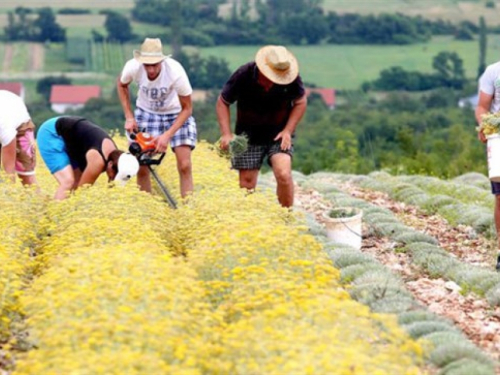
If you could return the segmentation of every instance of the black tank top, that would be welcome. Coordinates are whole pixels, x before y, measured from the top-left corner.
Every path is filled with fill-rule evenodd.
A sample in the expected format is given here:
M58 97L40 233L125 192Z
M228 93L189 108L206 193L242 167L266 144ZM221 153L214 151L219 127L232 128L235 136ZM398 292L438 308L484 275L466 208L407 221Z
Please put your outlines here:
M110 136L103 129L84 118L71 116L62 116L56 120L56 131L64 140L66 147L66 151L72 161L77 163L82 172L87 166L86 155L89 150L94 149L98 151L106 165L106 159L102 152L102 144L104 139L110 139L114 143Z

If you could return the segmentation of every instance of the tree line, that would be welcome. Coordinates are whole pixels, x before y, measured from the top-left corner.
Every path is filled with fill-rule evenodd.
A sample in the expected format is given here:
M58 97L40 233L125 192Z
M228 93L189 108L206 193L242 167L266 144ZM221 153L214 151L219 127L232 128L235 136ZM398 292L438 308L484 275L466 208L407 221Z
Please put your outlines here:
M250 0L233 1L230 17L220 18L218 11L219 5L225 1L218 0L135 0L135 5L131 13L132 19L174 28L176 37L181 36L185 44L205 46L231 44L275 44L279 41L286 44L317 44L321 42L340 44L408 44L430 40L433 35L453 35L460 39L472 39L478 30L478 26L468 20L457 24L442 20L427 20L420 16L415 17L399 14L362 15L353 13L341 14L334 12L325 12L321 6L322 0L257 0L253 2L258 15L250 18Z
M399 66L395 66L382 70L379 74L379 78L371 82L365 82L361 85L363 90L388 91L402 90L409 91L424 91L444 87L461 89L466 85L467 81L463 65L463 61L456 52L443 51L434 56L432 66L436 72L430 74L417 71L408 71Z
M327 108L319 96L311 95L305 116L296 130L295 145L294 169L307 174L319 171L338 171L348 173L365 174L375 170L386 170L392 173L414 174L418 173L446 178L457 176L472 171L486 173L486 156L484 147L477 138L473 111L469 108L458 108L457 102L470 88L461 91L449 88L438 88L419 95L401 91L390 94L384 99L376 101L361 90L337 93L346 102L333 111ZM91 99L83 108L68 113L86 117L109 130L123 132L123 113L116 92L112 97ZM205 102L194 102L193 113L197 123L199 139L215 142L220 136L215 110L215 103L220 90L211 90ZM50 109L47 98L45 102L28 104L36 124L40 124L48 118L57 115ZM48 97L48 83L71 83L71 80L47 82L47 78L39 82L38 89Z
M224 17L219 16L219 6L226 1L220 0L135 0L134 5L129 15L107 9L99 11L106 16L105 24L106 36L94 30L91 35L97 42L104 38L121 42L142 40L145 36L134 34L130 20L165 26L164 35L158 35L165 40L171 40L176 53L181 45L209 46L231 44L247 45L274 44L317 44L322 42L336 44L408 44L427 41L434 35L453 35L457 38L471 40L478 33L480 26L468 21L464 21L457 24L442 20L429 20L419 16L410 16L399 14L364 15L351 13L341 14L331 11L325 12L321 6L322 0L255 0L256 17L250 17L250 0L233 1L230 16ZM36 10L21 6L8 13L8 25L4 28L6 41L28 40L33 41L50 41L58 42L66 40L66 31L56 23L54 11L47 7ZM61 14L82 14L78 9L64 8L57 11ZM499 32L498 28L491 28L489 32Z

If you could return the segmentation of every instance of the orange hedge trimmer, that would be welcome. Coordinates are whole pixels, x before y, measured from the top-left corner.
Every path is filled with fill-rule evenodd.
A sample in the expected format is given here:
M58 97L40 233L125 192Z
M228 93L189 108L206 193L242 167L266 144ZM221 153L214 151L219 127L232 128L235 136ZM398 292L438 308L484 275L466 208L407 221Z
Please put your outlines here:
M133 140L129 147L129 152L137 158L140 165L146 165L149 169L160 189L163 193L169 205L173 208L178 208L175 200L170 193L165 185L158 176L152 166L153 165L159 165L166 154L161 152L160 157L155 157L155 152L156 146L154 143L154 138L148 133L140 132L138 133L132 133L128 136Z

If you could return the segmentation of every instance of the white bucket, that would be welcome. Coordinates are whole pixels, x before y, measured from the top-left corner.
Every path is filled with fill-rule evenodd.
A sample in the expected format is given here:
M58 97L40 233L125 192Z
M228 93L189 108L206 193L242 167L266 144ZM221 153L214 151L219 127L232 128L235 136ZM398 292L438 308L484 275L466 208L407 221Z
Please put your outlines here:
M495 134L487 136L487 149L488 171L488 175L490 180L494 182L500 182L500 135Z
M358 250L361 248L362 234L362 210L352 207L338 207L340 208L335 208L328 211L323 214L327 237L333 241L351 246ZM354 212L353 216L344 217L331 217L331 213L335 215L339 212Z

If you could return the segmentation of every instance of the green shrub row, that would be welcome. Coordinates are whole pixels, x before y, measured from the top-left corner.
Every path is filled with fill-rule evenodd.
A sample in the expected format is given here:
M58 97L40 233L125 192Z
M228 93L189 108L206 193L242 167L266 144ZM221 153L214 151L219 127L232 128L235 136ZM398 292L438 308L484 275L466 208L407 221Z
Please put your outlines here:
M445 375L472 374L494 374L496 363L476 346L449 320L430 312L416 300L405 287L401 279L373 257L349 246L331 242L327 237L322 227L311 214L306 214L306 221L312 233L323 243L326 250L336 267L341 270L341 280L346 284L353 298L367 305L375 312L396 314L400 325L414 338L424 340L429 343L428 361L439 369L439 374ZM500 276L491 271L464 264L453 258L443 249L437 246L437 240L431 236L413 229L401 223L389 209L379 207L361 199L354 198L342 192L338 187L324 180L332 175L322 173L309 179L294 173L295 180L301 187L316 189L335 205L360 207L363 211L363 219L368 225L369 235L387 237L404 246L395 248L410 252L413 261L432 275L451 278L467 291L483 291L491 304L496 304L495 297L500 294ZM367 179L357 177L358 183ZM341 183L339 176L335 174L335 179Z

